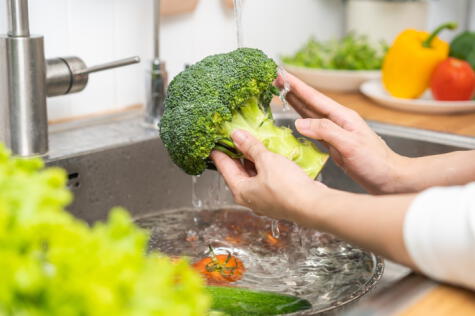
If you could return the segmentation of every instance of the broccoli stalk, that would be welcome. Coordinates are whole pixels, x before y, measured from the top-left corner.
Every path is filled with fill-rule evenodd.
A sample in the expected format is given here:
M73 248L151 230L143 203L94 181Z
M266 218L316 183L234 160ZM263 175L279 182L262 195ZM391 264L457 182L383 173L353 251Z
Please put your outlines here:
M232 121L222 123L218 131L224 137L219 140L215 148L225 153L234 158L242 158L243 156L236 148L230 136L235 130L239 129L246 130L263 143L266 148L275 153L277 153L297 163L311 178L315 178L321 170L328 156L318 151L312 143L304 139L296 139L289 128L276 126L272 117L271 111L264 110L256 97L252 97L239 108L233 112Z
M290 129L275 126L269 104L277 89L272 85L277 75L277 65L260 50L248 48L242 48L229 53L210 56L191 66L176 76L170 84L165 102L165 110L160 125L160 136L173 161L188 174L195 175L201 174L209 164L209 156L212 150L217 149L235 158L241 158L242 154L236 148L230 136L235 129L247 130L258 139L271 151L284 156L298 164L312 179L320 172L328 155L319 151L312 142L295 138Z

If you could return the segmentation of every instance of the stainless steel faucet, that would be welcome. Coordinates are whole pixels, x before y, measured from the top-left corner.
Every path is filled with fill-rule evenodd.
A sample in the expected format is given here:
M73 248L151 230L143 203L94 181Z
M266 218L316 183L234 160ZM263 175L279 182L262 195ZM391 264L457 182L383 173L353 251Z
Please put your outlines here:
M153 40L154 44L154 58L152 61L150 74L151 78L150 85L148 88L148 96L145 111L145 120L146 124L157 129L159 122L164 110L164 102L166 93L167 81L168 77L164 62L160 60L160 0L154 0L154 30L153 34L154 38Z
M128 58L88 68L84 62L78 57L60 57L46 60L44 54L44 36L31 35L29 29L28 0L7 0L8 30L7 35L0 35L0 141L6 144L11 150L14 155L23 156L45 155L48 151L48 136L47 97L68 94L81 91L87 86L89 74L95 72L128 65L140 62L139 56Z

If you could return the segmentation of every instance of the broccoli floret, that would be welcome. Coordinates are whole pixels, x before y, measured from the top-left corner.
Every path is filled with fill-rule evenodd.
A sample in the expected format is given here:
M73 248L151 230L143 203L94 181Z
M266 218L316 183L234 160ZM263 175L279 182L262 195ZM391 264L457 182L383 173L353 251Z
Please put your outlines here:
M220 150L235 158L242 157L241 153L237 150L230 136L235 129L243 129L248 131L262 142L270 151L280 154L297 163L312 179L320 172L328 155L321 152L309 141L295 138L290 129L276 126L270 108L271 99L277 91L273 84L277 74L277 65L259 49L241 48L229 53L209 56L178 74L170 83L165 103L165 110L160 125L160 136L173 161L188 174L199 175L205 170L209 163L209 155L213 149Z

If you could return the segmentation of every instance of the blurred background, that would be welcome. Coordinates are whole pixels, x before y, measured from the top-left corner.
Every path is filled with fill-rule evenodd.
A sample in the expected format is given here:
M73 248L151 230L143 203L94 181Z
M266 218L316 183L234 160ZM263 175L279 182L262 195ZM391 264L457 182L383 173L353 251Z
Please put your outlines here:
M90 83L83 93L52 98L48 100L49 119L53 121L145 103L146 70L152 57L152 18L153 0L30 0L31 32L45 35L46 57L70 55L80 56L90 65L133 55L140 55L143 61L140 65L96 74L90 77ZM361 0L243 0L243 46L260 48L274 58L294 52L312 35L321 40L342 37L350 28L366 33L372 40L382 37L390 42L398 31L410 26L425 29L432 29L444 21L457 21L461 28L475 28L475 5L466 0L402 1ZM161 24L161 54L167 65L170 79L183 69L185 64L194 62L210 54L236 49L236 32L232 9L227 6L225 0L199 0L190 12L163 17ZM5 0L0 0L0 33L6 33ZM449 41L455 34L446 31L440 37Z

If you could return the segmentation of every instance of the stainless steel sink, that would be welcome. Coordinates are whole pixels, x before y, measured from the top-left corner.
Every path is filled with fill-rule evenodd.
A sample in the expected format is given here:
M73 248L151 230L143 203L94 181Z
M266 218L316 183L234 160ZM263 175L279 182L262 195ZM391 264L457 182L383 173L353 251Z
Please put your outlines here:
M192 186L191 177L185 174L171 162L159 138L157 130L148 128L143 124L140 112L133 111L128 113L91 120L55 125L51 127L51 149L46 159L48 165L60 166L67 170L69 177L69 185L75 196L75 200L69 208L73 214L90 222L105 218L109 209L114 206L124 206L137 216L163 209L191 206ZM475 138L466 137L390 125L373 122L368 123L396 152L409 156L422 156L475 148ZM330 161L323 170L322 175L323 182L334 188L356 192L365 192ZM198 196L206 197L209 187L216 184L217 172L207 171L200 178L196 187ZM296 116L295 112L278 112L275 116L279 124L292 127ZM224 190L219 194L227 202L233 202L228 192Z
M148 128L142 122L142 114L137 111L98 119L51 126L50 151L46 158L48 166L60 166L68 172L68 185L76 197L69 209L73 214L89 222L104 219L111 207L122 206L138 217L162 210L192 206L192 195L196 198L220 201L224 204L232 204L231 196L214 171L207 171L199 179L196 185L192 187L192 178L181 171L171 162L159 138L157 130ZM385 274L375 291L347 309L337 311L332 314L359 315L372 315L391 314L435 286L435 283L411 274L409 270L388 262ZM373 122L368 123L396 152L409 156L421 156L475 148L475 138L465 137L395 126ZM322 171L322 181L328 185L338 189L356 192L365 192L330 161ZM292 127L297 115L291 111L276 113L275 117L279 124Z

